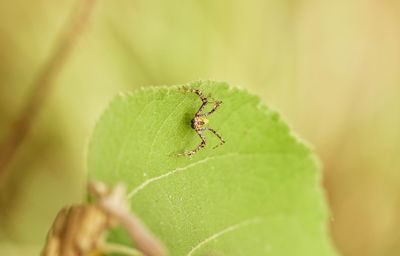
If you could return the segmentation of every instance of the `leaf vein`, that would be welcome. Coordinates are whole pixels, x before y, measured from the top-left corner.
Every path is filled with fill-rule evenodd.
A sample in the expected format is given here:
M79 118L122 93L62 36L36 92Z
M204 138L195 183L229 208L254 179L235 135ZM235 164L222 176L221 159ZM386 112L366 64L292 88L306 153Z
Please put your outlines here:
M230 226L224 229L219 231L212 235L201 241L188 252L187 256L192 256L195 252L208 243L230 232L232 232L238 229L248 225L257 223L261 221L261 219L259 218L252 218L254 219L249 219L244 221Z
M128 198L130 199L136 194L143 189L152 183L165 178L176 173L184 171L193 167L197 165L202 164L215 159L227 157L245 155L244 153L234 152L232 153L227 153L227 154L208 157L189 164L185 166L176 168L161 175L153 177L145 181L135 188L128 193ZM252 153L248 155L256 155L256 153Z

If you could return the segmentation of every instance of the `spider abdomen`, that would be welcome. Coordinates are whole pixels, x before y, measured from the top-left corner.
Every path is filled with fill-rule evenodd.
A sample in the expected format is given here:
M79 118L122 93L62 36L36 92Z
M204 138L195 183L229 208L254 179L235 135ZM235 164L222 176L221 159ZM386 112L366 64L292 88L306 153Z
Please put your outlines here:
M196 130L201 128L208 123L208 119L205 117L201 116L197 116L191 120L191 127Z

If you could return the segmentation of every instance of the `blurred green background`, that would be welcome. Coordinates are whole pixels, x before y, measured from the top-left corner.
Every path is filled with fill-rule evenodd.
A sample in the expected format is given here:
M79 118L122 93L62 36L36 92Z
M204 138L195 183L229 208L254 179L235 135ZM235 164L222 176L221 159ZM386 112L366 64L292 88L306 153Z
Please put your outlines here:
M269 106L280 112L298 134L312 144L321 159L324 172L324 184L332 214L330 229L335 244L342 255L385 256L400 255L400 90L400 1L340 0L335 1L291 0L169 0L98 0L91 18L56 81L28 136L9 168L10 176L0 188L0 255L36 255L42 245L47 231L57 211L65 204L81 200L85 179L85 165L86 149L90 134L99 115L114 95L121 91L133 90L141 86L180 84L199 79L213 79L244 87L261 96ZM64 30L79 0L60 0L12 1L0 0L0 143L5 139L13 122L32 90L32 82L45 62L49 59L60 35Z

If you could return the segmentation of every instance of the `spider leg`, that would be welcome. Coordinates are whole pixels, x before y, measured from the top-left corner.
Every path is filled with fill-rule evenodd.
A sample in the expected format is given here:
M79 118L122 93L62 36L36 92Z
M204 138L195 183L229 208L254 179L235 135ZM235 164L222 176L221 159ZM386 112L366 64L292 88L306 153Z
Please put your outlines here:
M200 90L196 89L192 89L192 92L198 95L202 102L202 104L198 110L195 115L197 116L201 116L203 114L199 114L204 110L205 107L208 103L208 98L205 96L204 95Z
M212 148L214 149L221 145L225 143L225 141L220 134L215 131L215 130L211 128L206 127L201 129L206 130L207 130L212 132L215 136L219 138L220 141L221 142Z
M211 93L209 93L208 95L207 93L207 98L209 103L213 103L218 100L216 100L216 99L212 97Z
M203 114L199 114L199 116L206 116L206 117L210 115L214 112L221 106L222 102L223 101L217 101L219 100L215 101L212 109L210 109L212 110L208 112Z
M183 87L182 90L186 92L190 92L194 93L199 96L199 97L202 102L202 104L198 110L195 114L196 116L200 116L204 114L200 114L204 109L205 107L208 103L208 99L200 90L188 87Z
M199 137L200 137L201 141L199 145L195 148L193 150L187 151L183 153L178 154L178 156L187 156L191 157L192 156L196 153L201 149L205 147L206 143L206 140L202 132L204 129L205 128L201 128L203 129L195 130Z

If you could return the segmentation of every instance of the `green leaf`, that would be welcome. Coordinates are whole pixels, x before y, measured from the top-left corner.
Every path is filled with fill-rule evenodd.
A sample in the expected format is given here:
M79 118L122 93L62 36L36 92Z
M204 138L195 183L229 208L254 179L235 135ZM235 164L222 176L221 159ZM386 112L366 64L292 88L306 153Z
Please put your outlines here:
M209 127L213 128L225 138L226 144L212 150L219 140L210 132L205 133L208 142L205 149L200 151L192 157L176 157L177 153L196 147L200 140L190 125L190 121L201 104L197 95L179 90L183 86L171 87L159 87L141 90L131 95L123 95L116 98L102 116L96 127L90 144L88 164L90 178L113 184L123 181L127 186L132 209L165 244L173 256L208 255L307 255L335 255L327 233L327 210L320 185L320 174L315 158L308 148L291 134L289 128L277 115L262 104L259 98L223 83L207 81L192 83L186 86L197 88L223 102L222 106L209 117Z

